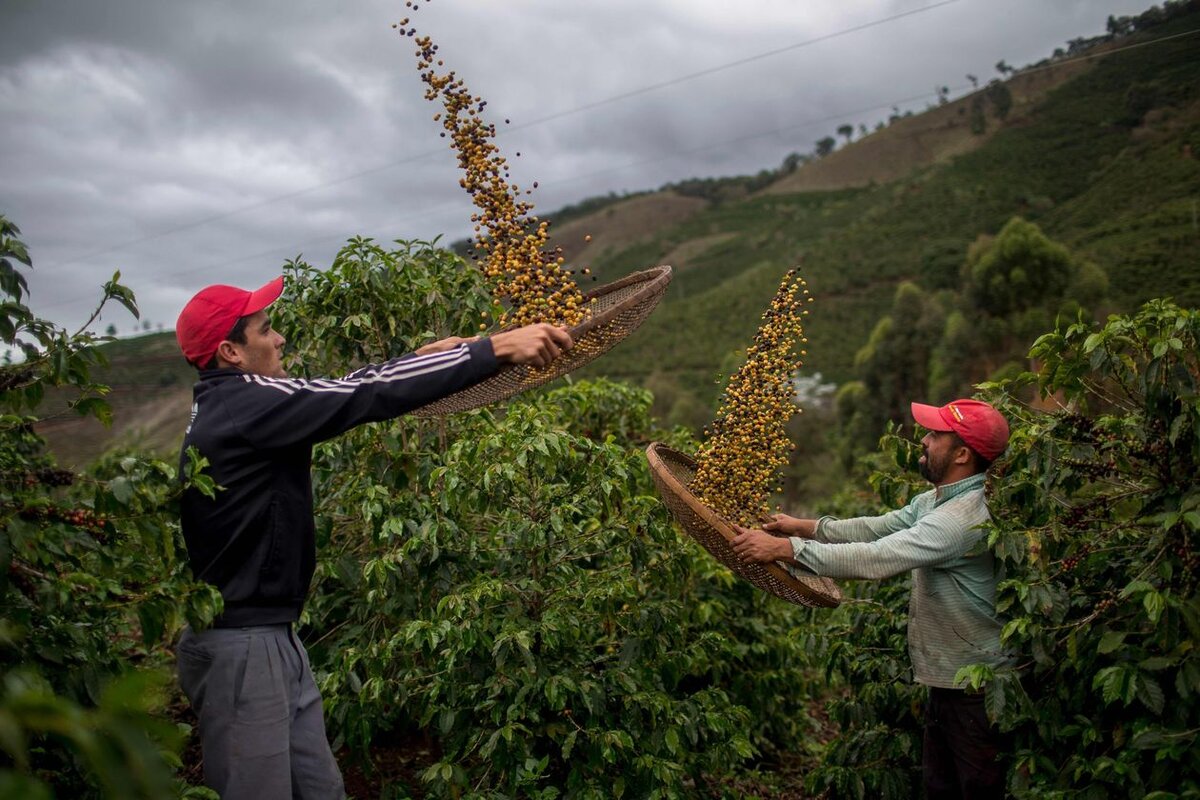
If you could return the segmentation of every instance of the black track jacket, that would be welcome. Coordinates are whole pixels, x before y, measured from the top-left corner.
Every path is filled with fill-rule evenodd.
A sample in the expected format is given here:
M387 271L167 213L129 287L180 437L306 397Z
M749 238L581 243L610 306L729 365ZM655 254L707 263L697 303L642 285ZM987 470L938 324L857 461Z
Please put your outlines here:
M190 488L181 500L182 529L194 577L217 586L224 599L224 613L213 623L218 627L236 627L297 621L315 568L315 531L310 467L312 446L362 423L389 419L482 380L499 368L490 340L484 339L431 355L409 356L365 367L335 381L269 378L232 369L201 371L180 459L182 476L188 447L195 446L210 463L207 472L222 489L213 500Z

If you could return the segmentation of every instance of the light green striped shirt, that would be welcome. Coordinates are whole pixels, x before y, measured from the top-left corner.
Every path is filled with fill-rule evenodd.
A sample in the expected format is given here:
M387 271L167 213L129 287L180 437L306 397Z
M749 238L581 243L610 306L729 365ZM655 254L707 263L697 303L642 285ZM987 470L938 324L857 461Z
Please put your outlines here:
M996 566L993 554L987 549L984 525L990 518L984 500L983 473L917 495L907 506L880 516L839 520L825 516L817 523L816 540L791 537L794 558L806 572L830 578L879 580L912 570L913 578L909 608L908 643L916 681L929 686L955 689L954 676L961 667L975 663L1004 664L1009 660L998 641L1001 625L995 612Z

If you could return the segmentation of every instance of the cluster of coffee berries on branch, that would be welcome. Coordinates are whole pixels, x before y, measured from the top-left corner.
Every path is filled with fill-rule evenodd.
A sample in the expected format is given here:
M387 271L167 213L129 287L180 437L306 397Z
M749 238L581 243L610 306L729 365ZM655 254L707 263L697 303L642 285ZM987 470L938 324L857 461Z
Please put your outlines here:
M746 362L730 377L717 416L705 432L706 439L697 453L698 468L689 489L708 506L732 522L750 526L769 510L769 496L795 447L786 433L787 422L801 410L796 403L793 379L807 352L801 347L806 343L802 322L808 311L805 306L812 301L805 283L794 268L785 275L753 341L746 351Z
M36 470L23 473L6 472L0 474L0 483L12 484L17 482L27 488L31 488L40 484L50 487L60 487L72 485L75 480L75 474L68 470L49 467L44 467Z
M559 247L547 247L549 223L532 215L532 203L518 198L531 193L510 182L509 165L495 144L496 126L482 119L487 102L473 95L453 70L443 70L444 62L437 57L438 48L429 36L418 35L407 17L396 26L401 35L415 40L419 74L426 86L425 97L444 106L433 118L444 126L442 137L448 137L465 176L459 180L478 210L473 215L475 260L480 260L494 296L504 309L498 323L502 327L542 322L570 327L581 323L587 315L586 302ZM418 2L411 0L406 5L415 10Z
M1081 561L1085 559L1093 552L1094 548L1091 544L1084 544L1076 551L1062 560L1062 570L1065 572L1072 572L1077 568Z
M31 505L20 510L20 516L24 519L45 524L62 523L85 531L103 541L110 532L110 520L104 515L87 508L69 508L52 505Z

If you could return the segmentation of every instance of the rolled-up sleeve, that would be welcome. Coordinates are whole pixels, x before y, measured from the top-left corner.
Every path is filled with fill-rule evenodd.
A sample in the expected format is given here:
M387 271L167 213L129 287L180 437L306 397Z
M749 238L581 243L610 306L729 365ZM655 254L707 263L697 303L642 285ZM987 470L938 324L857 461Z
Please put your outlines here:
M859 517L842 520L829 516L821 517L818 521L815 532L816 541L827 543L871 542L910 527L915 523L919 515L918 504L925 496L919 495L904 507L879 516L869 517Z
M964 527L963 520L949 509L932 511L907 527L889 530L891 526L903 523L911 505L883 517L853 519L842 521L832 520L819 526L818 532L825 536L822 540L791 539L793 557L804 573L825 577L851 579L882 579L918 568L936 566L952 561L964 555L976 545L984 534L983 527Z

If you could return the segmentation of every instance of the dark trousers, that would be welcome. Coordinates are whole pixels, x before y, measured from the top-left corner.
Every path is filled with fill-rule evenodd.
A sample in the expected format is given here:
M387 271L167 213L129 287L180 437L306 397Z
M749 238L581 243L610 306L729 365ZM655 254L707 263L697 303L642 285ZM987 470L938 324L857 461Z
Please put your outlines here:
M989 723L984 706L984 694L932 687L927 704L923 748L923 777L928 800L989 800L1005 796L1005 770L997 759L1001 751L1001 738L997 729Z
M342 800L345 796L342 778L326 737L321 698L313 678L305 650L294 635L289 624L252 627L212 629L196 633L185 628L176 650L180 685L198 717L206 784L226 800Z

